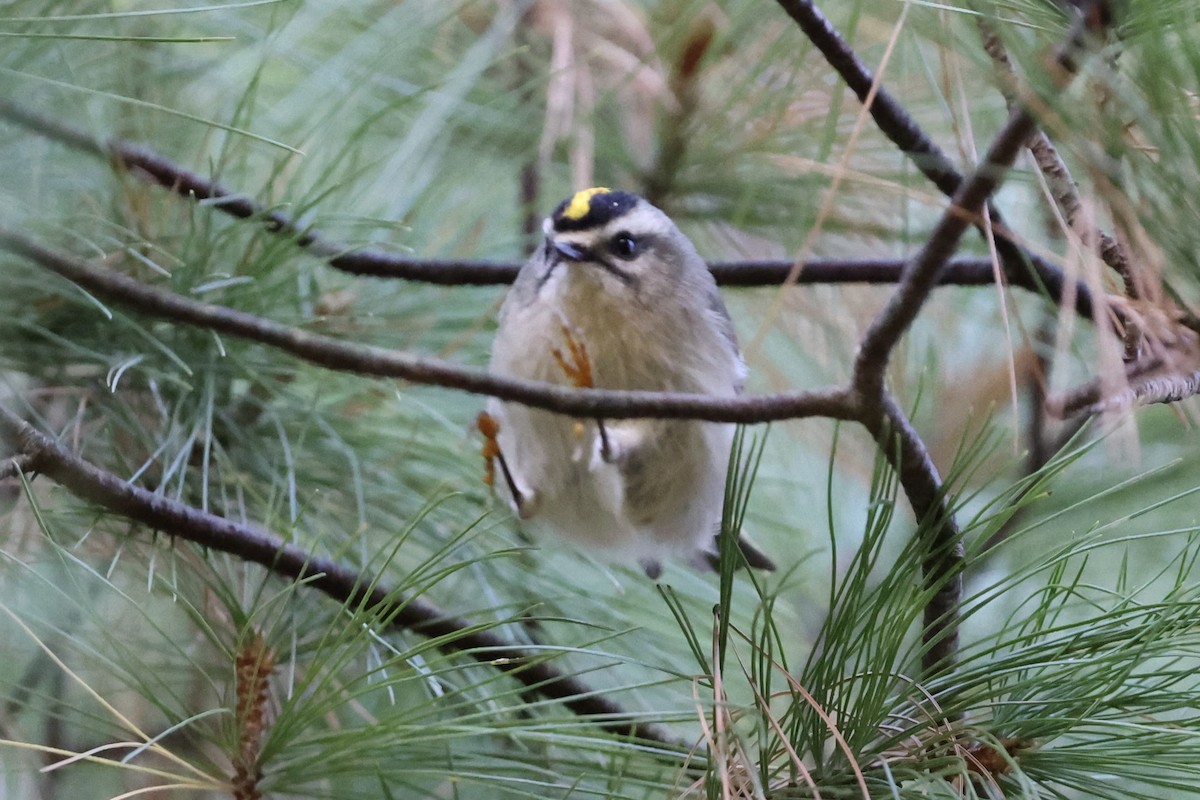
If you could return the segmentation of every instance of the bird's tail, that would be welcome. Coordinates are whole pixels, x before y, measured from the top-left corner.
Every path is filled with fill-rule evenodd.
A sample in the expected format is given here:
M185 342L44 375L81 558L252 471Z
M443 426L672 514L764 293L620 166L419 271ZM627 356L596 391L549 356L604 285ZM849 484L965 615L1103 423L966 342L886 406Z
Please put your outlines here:
M776 571L776 565L770 558L749 541L744 534L739 536L738 547L745 558L748 565L752 568L767 571ZM703 551L704 563L715 571L719 569L719 557L716 538L714 537L711 548Z

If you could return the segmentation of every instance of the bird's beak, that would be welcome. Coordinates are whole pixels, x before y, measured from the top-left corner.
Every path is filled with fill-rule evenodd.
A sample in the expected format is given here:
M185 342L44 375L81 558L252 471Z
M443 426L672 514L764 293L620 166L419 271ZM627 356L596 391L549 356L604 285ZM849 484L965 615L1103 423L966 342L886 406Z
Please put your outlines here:
M554 241L552 244L553 248L565 259L572 262L578 262L587 260L588 256L587 252L578 246L566 241Z

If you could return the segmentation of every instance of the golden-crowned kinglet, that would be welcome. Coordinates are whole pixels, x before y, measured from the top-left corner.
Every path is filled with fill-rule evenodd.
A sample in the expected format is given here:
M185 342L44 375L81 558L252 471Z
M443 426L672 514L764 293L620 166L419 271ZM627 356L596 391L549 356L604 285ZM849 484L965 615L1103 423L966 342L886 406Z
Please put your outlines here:
M584 189L563 202L543 224L545 240L522 268L501 309L489 367L497 374L555 383L622 390L678 391L731 397L739 393L746 372L732 324L713 277L691 243L665 213L637 195L603 188ZM487 410L498 425L497 441L515 509L523 519L535 519L563 537L620 558L635 558L653 579L661 573L661 558L680 554L696 565L713 564L733 432L732 425L689 420L578 420L492 398ZM739 543L751 566L773 570L771 561L743 540Z

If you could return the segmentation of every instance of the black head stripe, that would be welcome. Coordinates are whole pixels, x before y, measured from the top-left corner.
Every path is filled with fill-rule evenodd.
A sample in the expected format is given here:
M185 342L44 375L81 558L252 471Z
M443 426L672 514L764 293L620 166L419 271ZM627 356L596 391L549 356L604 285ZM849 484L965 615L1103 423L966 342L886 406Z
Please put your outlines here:
M552 215L553 228L559 232L584 230L601 226L629 212L639 201L639 196L623 191L602 190L593 192L587 199L586 212L581 214L580 193L564 200L555 210Z

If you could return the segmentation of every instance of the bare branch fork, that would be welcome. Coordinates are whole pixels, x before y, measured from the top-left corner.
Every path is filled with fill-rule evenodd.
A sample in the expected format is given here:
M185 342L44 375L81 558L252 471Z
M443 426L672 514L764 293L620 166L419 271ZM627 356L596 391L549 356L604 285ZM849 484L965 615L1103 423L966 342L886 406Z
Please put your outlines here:
M860 100L865 102L873 87L876 95L868 110L877 126L944 195L953 197L965 180L948 157L904 109L900 102L882 85L876 87L877 79L860 60L846 41L810 0L777 0L778 4L788 13ZM1061 298L1068 279L1058 267L1039 257L1023 250L1019 244L1005 234L1008 229L998 211L989 204L988 215L1006 280L1013 285L1038 287L1049 296ZM1083 317L1092 318L1094 309L1089 291L1087 297L1077 297L1076 310ZM988 234L976 210L973 222L981 233Z
M858 420L870 431L896 471L918 521L924 523L928 539L923 579L933 594L925 609L923 667L926 675L952 670L957 647L963 554L958 527L944 495L942 481L924 444L885 385L885 374L893 348L921 310L968 226L978 223L980 213L1037 126L1027 107L1015 103L1005 125L994 139L980 165L965 180L894 99L863 66L841 36L808 0L777 0L863 102L874 87L875 99L869 110L880 129L913 159L915 165L952 200L919 252L909 262L893 295L863 336L853 368L850 388L858 413ZM996 240L1008 274L1020 274L1016 267L1025 257L1011 240ZM1064 67L1083 30L1083 18L1077 18L1057 62ZM1002 226L997 211L987 209L996 228Z
M1125 306L1110 304L1103 312L1117 322L1125 335L1127 388L1113 394L1102 378L1046 402L1051 413L1063 417L1079 414L1093 414L1141 403L1173 402L1200 392L1200 319L1190 311L1180 311L1174 327L1179 329L1157 343L1146 342L1136 313L1126 313ZM878 126L944 194L951 195L961 186L963 179L950 160L883 86L877 88L869 112ZM777 0L846 82L864 103L877 80L811 0ZM997 210L989 204L987 210L1006 281L1013 285L1039 287L1050 297L1062 299L1068 280L1061 269L1023 250L1011 237ZM1035 159L1050 183L1056 199L1068 220L1078 219L1079 208L1069 174L1046 136L1041 134L1031 143ZM1141 295L1135 271L1119 241L1102 231L1094 232L1102 260L1122 279L1127 297L1134 299ZM1083 26L1098 32L1110 23L1111 13L1105 0L1071 0L1071 13L1082 14ZM1091 294L1076 297L1075 312L1093 320L1096 312ZM985 47L994 59L1001 61L996 41L988 42L985 32ZM975 226L987 234L981 218L976 216ZM1070 63L1060 59L1060 65L1070 72ZM1141 348L1145 344L1155 344L1155 348Z
M1200 393L1200 320L1190 311L1145 301L1144 293L1150 288L1121 241L1103 230L1086 231L1084 238L1091 239L1101 260L1120 277L1131 312L1125 314L1122 307L1112 306L1124 346L1124 386L1104 374L1063 394L1043 398L1035 413L1048 413L1058 417L1083 416L1121 409L1137 403L1173 402ZM1046 132L1040 131L1028 142L1031 154L1067 227L1078 231L1084 224L1084 210L1077 186ZM996 30L983 16L976 18L984 48L997 68L1000 87L1011 109L1016 99L1016 76L1006 50ZM1083 3L1094 27L1103 26L1111 15L1103 2ZM1164 311L1166 318L1153 319Z
M927 525L929 540L924 568L926 585L937 590L925 610L923 665L927 673L951 669L957 648L957 627L964 559L957 526L943 492L942 481L923 442L885 386L885 374L892 350L916 317L937 282L938 275L976 213L980 211L1036 126L1033 117L1024 107L1017 107L993 142L979 168L960 185L949 208L912 261L891 298L863 336L853 368L851 387L861 415L860 421L868 428L896 470L917 519ZM892 447L893 436L898 440L899 448Z

